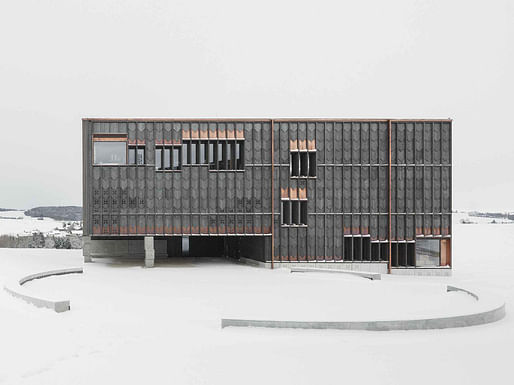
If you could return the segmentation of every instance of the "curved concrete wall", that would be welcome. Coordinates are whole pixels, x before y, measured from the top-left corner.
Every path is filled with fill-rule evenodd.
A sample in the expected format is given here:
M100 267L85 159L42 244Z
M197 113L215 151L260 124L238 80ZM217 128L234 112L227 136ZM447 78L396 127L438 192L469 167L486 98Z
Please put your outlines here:
M263 320L235 319L221 319L221 328L232 326L239 327L293 328L314 329L368 330L373 331L408 330L418 330L451 328L472 326L490 323L500 320L505 317L505 303L493 297L486 296L486 304L477 312L454 316L419 319L401 320L359 321L297 321ZM448 286L446 291L463 291L481 301L477 295L464 289L457 288L453 286Z
M83 267L78 267L76 268L70 268L41 272L22 277L17 284L3 286L5 291L12 295L38 307L43 307L51 309L57 312L62 312L70 310L70 300L53 300L36 297L32 295L23 292L22 285L32 280L44 278L57 275L61 275L79 273L83 273Z

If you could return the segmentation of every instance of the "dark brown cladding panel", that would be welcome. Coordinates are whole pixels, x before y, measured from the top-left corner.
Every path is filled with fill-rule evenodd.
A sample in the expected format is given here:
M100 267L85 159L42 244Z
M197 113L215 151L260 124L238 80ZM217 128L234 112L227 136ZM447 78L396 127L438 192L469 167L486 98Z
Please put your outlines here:
M274 226L272 230L271 215L271 125L272 119L84 119L84 199L86 232L98 235L116 236L153 234L158 235L268 235L274 230L274 253L276 260L348 260L350 252L354 258L356 251L345 243L347 237L369 237L373 243L370 251L359 249L357 254L372 260L375 250L383 251L382 242L404 240L409 241L421 237L443 237L451 235L451 119L391 120L391 203L389 207L389 119L273 119L274 136ZM214 171L205 166L183 166L181 171L157 172L154 167L155 145L180 145L183 140L231 140L244 138L244 171ZM146 166L92 166L91 141L92 135L126 135L130 144L145 144ZM286 199L307 199L307 226L281 226L281 200ZM292 157L296 157L300 173L311 173L307 175L291 176ZM391 215L391 234L389 238L389 210ZM303 163L312 167L301 170Z

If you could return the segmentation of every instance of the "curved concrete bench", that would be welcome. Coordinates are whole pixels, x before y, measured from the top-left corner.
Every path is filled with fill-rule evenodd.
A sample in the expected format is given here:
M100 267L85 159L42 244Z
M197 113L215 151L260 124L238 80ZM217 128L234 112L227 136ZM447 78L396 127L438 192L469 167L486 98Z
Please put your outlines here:
M379 331L402 330L419 330L453 328L480 325L494 322L502 319L505 315L505 303L493 297L489 297L487 306L480 311L461 315L443 317L401 320L354 321L293 321L271 320L221 319L221 327L223 328L231 326L236 327L251 327L284 328L321 329L360 330ZM469 291L452 286L447 286L447 291L462 291L472 296L480 302L478 295Z
M365 278L372 280L381 280L381 274L379 273L367 272L350 270L334 269L313 268L303 267L292 267L290 270L291 273L298 272L314 272L335 273L339 273L359 276Z
M83 267L78 267L76 268L71 268L54 270L36 273L21 278L16 284L10 285L4 285L4 290L12 295L38 307L43 307L51 309L57 312L62 312L70 310L70 300L54 300L39 298L22 292L23 290L22 285L32 280L44 278L52 276L79 273L83 273Z

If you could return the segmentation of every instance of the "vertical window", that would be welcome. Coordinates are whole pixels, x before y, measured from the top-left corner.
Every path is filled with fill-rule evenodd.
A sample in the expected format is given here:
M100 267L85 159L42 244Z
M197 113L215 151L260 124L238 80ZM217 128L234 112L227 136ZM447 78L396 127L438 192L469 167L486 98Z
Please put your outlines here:
M171 168L171 148L167 147L164 147L164 157L163 162L165 171L166 170L170 170Z
M208 158L211 171L216 169L216 165L215 161L216 157L215 150L217 147L216 142L209 142L208 147Z
M155 151L155 166L157 170L162 170L162 148L156 148Z
M189 142L184 142L182 148L182 164L187 165L189 164L188 160L189 152Z
M232 169L234 168L232 162L233 162L232 151L232 144L230 141L226 143L226 169Z
M316 152L314 151L308 153L309 159L308 158L309 166L309 172L308 176L311 177L315 177L316 175L316 169L317 165L316 160Z
M129 146L128 149L128 164L130 164L132 165L136 164L136 147L134 146Z
M236 144L236 163L237 161L236 168L239 170L243 170L244 168L244 142L242 141L237 141Z
M142 165L145 164L145 147L137 147L137 163L138 165Z
M308 214L307 207L307 201L303 200L304 201L300 201L300 224L305 225L307 225L307 212Z
M288 200L282 200L282 225L290 225L291 223L291 208L290 201Z
M300 223L300 201L296 200L292 200L291 203L291 220L292 224L297 225L301 224Z
M190 143L190 164L192 165L197 164L197 142L194 142L194 141Z
M173 147L172 150L172 169L175 170L180 170L181 168L181 148L179 147Z
M300 159L299 161L300 155L299 157L300 153L298 152L291 152L291 175L294 176L300 176Z
M199 144L199 164L206 164L206 143L203 141L202 140Z
M225 156L224 158L225 150L224 152L225 147L225 143L223 142L218 142L218 169L223 170L226 168L225 163Z

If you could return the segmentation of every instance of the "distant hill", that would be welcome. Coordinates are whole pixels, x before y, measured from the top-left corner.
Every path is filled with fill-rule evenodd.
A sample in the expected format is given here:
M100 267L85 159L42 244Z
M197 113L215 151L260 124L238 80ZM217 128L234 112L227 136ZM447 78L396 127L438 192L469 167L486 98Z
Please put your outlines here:
M82 207L78 206L47 206L45 207L39 207L33 208L24 212L25 215L33 217L47 217L52 218L56 220L71 221L82 221Z
M17 211L16 209L0 208L0 212L13 211Z

